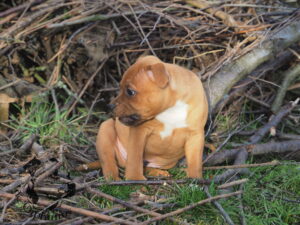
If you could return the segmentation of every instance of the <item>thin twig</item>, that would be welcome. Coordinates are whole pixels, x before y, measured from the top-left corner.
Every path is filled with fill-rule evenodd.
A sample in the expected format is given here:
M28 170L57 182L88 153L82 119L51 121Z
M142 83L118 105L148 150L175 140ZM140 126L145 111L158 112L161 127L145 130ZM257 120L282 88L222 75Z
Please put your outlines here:
M89 79L86 83L85 85L78 96L78 100L79 99L82 97L86 90L89 86L92 81L95 77L101 70L105 64L107 59L105 59L100 65L97 69ZM66 114L66 117L72 112L78 101L76 98L74 102Z
M12 82L7 84L0 87L0 90L2 90L12 86L20 82L21 80L22 79L17 79L13 81Z
M242 194L238 195L239 203L240 203L238 207L239 207L240 211L241 225L247 225L246 219L245 216L244 208L243 203L242 195L240 195ZM239 188L240 191L243 191L244 185L244 183L242 183Z
M211 180L201 179L184 179L180 180L138 180L134 181L136 180L129 181L131 180L121 181L104 182L100 182L96 184L97 186L100 185L110 185L117 186L122 185L120 186L127 185L163 185L170 184L168 185L177 184L183 184L187 183L192 182L196 184L207 184L205 185L211 184Z
M23 144L19 149L19 151L17 153L18 156L29 153L29 152L31 149L33 144L36 140L37 139L37 135L34 134L30 136Z
M250 155L261 155L269 153L275 153L294 152L300 150L300 140L291 140L287 141L277 142L272 142L260 144L251 145L246 145L240 148L242 148L246 148ZM211 159L207 161L206 165L214 165L218 164L231 160L235 158L237 153L241 150L240 149L239 147L238 149L233 149L229 150L221 151L215 154Z
M233 136L246 128L250 126L261 119L263 116L264 115L260 115L260 116L246 125L245 126L236 128L234 131L230 132L230 133L222 143L223 144L220 144L216 150L209 155L207 157L203 162L203 164L210 160L210 158L212 158L215 154L221 150L224 145L225 147L225 145L231 138Z
M115 18L121 17L124 15L131 15L135 13L145 13L148 11L143 10L142 11L138 11L132 12L133 11L128 12L124 12L121 14L117 13L108 15L100 14L93 15L86 17L73 21L68 22L64 22L53 24L47 25L46 29L47 28L51 29L52 28L58 28L75 25L88 22L99 21L107 20Z
M151 52L155 57L156 55L156 54L153 49L147 37L144 32L139 20L136 15L136 13L133 9L130 3L127 4L132 12L140 30L141 34L143 35L143 39L141 40L145 40Z
M219 211L223 217L226 222L230 225L234 225L234 223L228 214L224 209L221 204L217 201L213 201L212 203ZM211 193L210 195L209 189L206 185L204 188L205 194L206 192L207 197L212 198Z
M30 3L26 2L25 2L22 4L12 8L10 8L0 13L0 16L1 18L16 12L20 11L24 9L30 5L32 6L33 5L41 3L45 1L46 0L34 0L36 1L28 2Z
M5 204L2 210L1 216L0 219L0 223L4 223L3 222L5 216L5 213L7 209L7 207L11 205L16 199L15 197L13 198L12 198L7 202Z
M12 183L8 185L3 188L2 187L2 191L7 192L11 191L17 188L18 186L26 184L30 181L32 177L30 176L32 175L27 174L29 175L24 175L26 176L19 178L21 179L16 180Z
M213 170L226 169L230 169L245 168L260 167L265 166L269 166L280 165L282 164L278 161L273 161L271 162L262 163L246 164L233 165L219 166L203 167L203 170Z
M117 198L102 192L98 190L93 189L89 187L88 186L86 190L91 193L104 198L122 205L128 208L130 208L138 212L140 212L144 213L148 215L155 216L153 217L161 216L162 214L152 211L148 210L138 206L134 205L130 203ZM185 222L172 218L170 220L176 223L182 224L186 224Z
M63 155L64 147L62 144L59 148L59 153L58 162L53 165L54 166L51 166L43 173L36 178L34 183L37 187L41 182L42 181L53 173L60 168L63 164Z
M95 212L88 210L67 205L68 204L56 204L55 208L58 208L66 210L79 214L87 216L106 221L112 221L116 223L126 224L131 225L136 223L131 222L121 219ZM23 196L16 196L15 194L5 193L7 192L0 191L0 197L9 199L16 198L21 201L31 203L31 199L27 197ZM53 205L54 202L49 201L45 200L39 199L37 203L35 204L47 207L50 205Z
M217 183L223 182L224 181L229 178L232 180L236 178L234 177L238 174L247 172L247 169L245 168L239 168L237 169L229 169L222 173L222 174L215 176L213 180ZM241 148L237 154L236 154L234 163L235 165L244 164L247 159L248 155L249 155L246 149L245 148Z
M59 161L61 162L58 162L52 166L45 172L36 178L35 183L35 185L39 185L41 182L42 181L53 173L62 166L63 162Z
M284 78L282 83L280 86L275 99L272 105L272 108L271 108L274 113L277 113L281 106L285 96L288 88L294 80L298 77L300 77L300 63L299 63L287 71L286 71L283 76Z
M200 201L196 203L194 203L188 206L163 215L162 216L153 218L146 221L142 223L140 223L144 225L152 223L156 221L162 220L172 216L174 216L192 209L198 206L202 205L206 203L209 203L216 200L221 199L222 199L242 194L242 191L236 191L238 192L234 192L226 194L219 195L209 198Z
M242 184L248 181L250 179L245 178L243 179L242 179L231 182L220 185L216 188L221 189L225 189L229 187L232 187L233 186Z
M280 123L283 118L284 117L289 114L292 110L298 103L300 100L300 98L297 98L295 101L281 108L275 116L271 118L269 122L264 126L257 131L254 135L250 137L250 143L253 144L258 143L269 131L271 127L275 127Z

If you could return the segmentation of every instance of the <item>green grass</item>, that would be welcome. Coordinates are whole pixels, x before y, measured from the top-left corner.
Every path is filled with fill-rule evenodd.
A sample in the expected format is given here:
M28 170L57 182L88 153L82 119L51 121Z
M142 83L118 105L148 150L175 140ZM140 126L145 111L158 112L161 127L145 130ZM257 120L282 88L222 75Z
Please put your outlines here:
M114 186L104 185L100 187L99 186L99 190L105 193L113 196L119 199L125 200L126 201L130 199L130 194L139 189L141 188L138 186ZM95 200L97 202L97 206L101 206L103 208L109 208L113 206L113 203L104 198L96 197Z
M249 224L296 224L300 222L300 167L297 165L284 165L266 169L265 167L252 169L253 175L245 187L243 198L244 204L246 208L245 213ZM289 200L296 200L299 202L292 202Z
M47 102L41 98L35 98L29 108L19 108L20 112L20 115L16 116L11 115L12 121L10 124L14 129L18 130L23 140L29 138L32 134L36 134L40 137L39 142L43 145L49 146L58 144L63 142L68 143L74 143L74 139L75 140L80 143L85 144L87 143L87 138L83 136L82 125L88 112L82 111L80 115L76 115L71 117L66 116L67 111L58 111L53 103Z
M250 168L250 174L242 177L249 178L248 182L244 184L244 192L241 200L235 197L228 198L219 201L225 210L236 224L240 224L240 211L239 206L242 201L245 217L248 224L265 225L299 224L300 220L300 166L288 164L271 167L266 167ZM38 134L40 138L40 143L44 146L56 145L62 143L80 143L84 144L89 142L86 134L84 135L83 126L88 112L85 110L81 111L79 115L75 115L71 117L66 117L66 111L61 110L58 112L54 104L40 99L35 99L30 107L20 109L20 115L14 117L10 125L20 132L21 138L26 139L32 134ZM158 212L166 213L199 201L207 198L202 186L196 184L192 182L182 185L152 186L148 187L138 186L111 186L107 185L99 187L100 190L117 198L124 200L130 200L131 193L138 191L148 196L152 196L161 204L169 203L174 205ZM178 215L176 217L194 224L225 224L224 220L216 208L212 204L208 203ZM231 115L220 115L218 122L219 130L226 132L235 128L237 121L240 125L249 123L249 118L240 117L233 124ZM98 207L105 209L113 207L113 203L103 198L98 197L90 198L90 195L86 194L86 199L82 198L77 201L79 207L89 207L89 200ZM181 179L186 177L184 170L180 168L174 168L168 171L172 174L172 179ZM204 176L207 180L224 171L220 170L218 171L205 171ZM212 196L220 194L215 184L210 184L209 189ZM252 130L260 127L259 122L255 122L246 129ZM271 155L256 159L258 161L268 161L272 159ZM232 141L241 143L243 140L233 136ZM159 224L173 224L165 221ZM48 216L55 219L55 214ZM254 159L249 159L250 163Z
M124 186L117 186L103 185L98 189L105 193L112 195L117 198L124 200L129 200L130 196L130 194L137 190L141 188L140 186L130 186L132 185Z
M251 169L252 174L244 187L244 192L242 197L242 201L244 208L246 220L248 224L263 224L267 225L272 224L296 224L300 222L300 167L297 165L280 165L282 166L270 167L263 167ZM204 222L210 224L223 224L224 222L219 213L211 204L206 204L181 215L184 218L191 222ZM185 185L179 187L174 195L176 197L174 201L181 207L201 200L207 198L202 188L196 185ZM236 197L232 197L228 199L219 201L236 224L240 223L239 217L240 215L240 211L238 207L239 203ZM212 185L209 192L213 195L217 194L216 190ZM291 202L296 199L299 202Z
M247 224L264 225L275 224L273 225L292 224L297 224L300 220L300 165L292 165L288 164L271 167L260 167L250 169L251 173L243 178L249 178L249 180L244 186L244 192L241 199L244 209L245 216ZM99 189L104 192L124 200L130 200L130 193L134 192L138 190L149 196L154 196L159 202L168 203L174 203L174 207L169 207L159 213L166 213L202 200L207 198L202 186L196 184L192 182L183 185L161 186L152 186L147 188L140 186L103 186ZM176 217L195 224L224 224L224 220L217 209L211 203L207 203L181 214ZM236 224L240 224L240 211L239 207L240 201L237 197L229 197L231 198L219 200L225 210ZM112 207L112 203L102 198L96 198L97 205L106 208ZM180 168L174 168L170 171L176 179L184 178L184 174ZM221 194L217 189L217 184L210 184L209 189L212 196ZM211 171L205 171L205 177L207 178L213 175ZM165 221L159 224L169 224L171 222ZM219 174L221 171L214 172ZM294 200L299 202L293 202Z
M279 224L296 224L300 222L300 165L287 165L289 164L272 167L261 167L250 169L252 175L248 176L249 180L244 186L244 192L242 196L242 202L244 209L247 224ZM224 221L220 214L212 204L205 204L183 214L179 217L186 219L190 222L202 224L224 224ZM173 202L177 203L179 208L201 200L207 198L205 193L200 186L193 184L188 184L186 185L178 185L172 194L174 198ZM240 201L236 198L232 197L225 200L219 200L225 210L230 216L236 224L240 224L240 211L238 207ZM211 195L217 195L219 191L216 191L215 185L210 185L210 191ZM296 199L299 202L291 202ZM213 174L209 173L209 177ZM207 171L205 176L208 176Z

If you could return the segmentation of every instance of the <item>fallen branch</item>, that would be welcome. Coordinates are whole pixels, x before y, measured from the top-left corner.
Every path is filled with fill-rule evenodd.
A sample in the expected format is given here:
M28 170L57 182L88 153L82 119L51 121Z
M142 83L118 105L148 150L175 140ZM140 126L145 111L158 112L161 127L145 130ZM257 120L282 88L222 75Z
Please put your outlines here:
M34 185L35 183L35 186L38 186L42 181L53 173L60 168L63 164L63 162L61 161L59 162L58 162L52 166L46 171L36 178Z
M225 25L230 26L238 27L240 24L239 22L235 21L235 20L231 15L224 12L218 9L214 9L210 3L211 2L200 0L186 0L187 3L191 5L205 10L209 13L221 19Z
M264 126L257 131L254 135L249 138L251 144L254 144L260 141L269 131L272 127L276 127L286 115L290 113L295 106L297 105L300 100L300 98L297 98L295 101L281 108L281 109L275 116L271 117L270 121Z
M1 225L4 221L5 213L7 209L16 199L17 198L11 198L7 203L6 201L3 207L0 219L0 220Z
M253 71L244 79L237 83L232 89L227 97L222 99L216 106L214 109L214 113L215 112L221 111L224 106L229 104L233 102L237 97L244 94L246 89L250 86L249 85L256 81L260 77L266 75L264 74L272 73L277 70L282 66L289 62L293 56L293 54L288 50L286 50L282 52L279 52L273 60L268 61L264 63L258 67Z
M234 179L237 174L245 173L249 171L245 168L240 168L238 169L229 169L225 171L221 174L214 177L214 179L213 179L215 183L219 183L224 181L229 178ZM241 148L236 155L234 163L234 165L244 164L248 157L248 153L245 148Z
M238 191L236 192L231 192L233 193L219 195L209 198L200 201L196 203L194 203L188 206L163 215L162 216L153 218L146 221L142 223L140 223L144 225L152 223L156 221L162 220L172 216L174 216L192 209L198 206L202 205L206 203L209 203L216 200L221 199L222 199L242 194L242 191Z
M49 167L49 169L43 173L39 175L36 179L34 183L35 185L36 186L37 186L46 178L59 169L63 164L63 155L64 147L61 145L59 149L59 153L58 162L53 165L54 166Z
M110 14L111 15L98 14L85 17L79 19L74 21L65 21L61 23L57 23L48 25L45 27L51 29L54 28L58 28L75 25L88 22L100 21L113 19L114 18L122 17L124 15L131 15L135 13L138 14L143 14L147 12L148 11L143 10L141 11L137 11L133 12L131 11L127 12Z
M224 209L221 204L217 201L213 201L212 203L219 211L223 217L226 222L230 225L234 225L234 223L228 214ZM204 188L205 194L206 192L207 197L212 198L212 197L207 186L205 186Z
M153 217L161 216L162 214L152 211L148 210L138 206L131 204L130 203L117 198L102 192L98 190L93 189L89 187L86 190L90 193L107 199L111 201L122 205L128 208L135 210L135 211L144 213L148 215L155 216ZM174 218L170 218L170 220L176 223L181 224L186 224L185 222L178 220Z
M261 44L250 52L242 56L231 64L225 65L216 73L211 77L204 83L208 96L210 104L210 111L213 112L218 102L227 97L227 94L238 81L242 79L260 65L265 62L274 57L278 52L282 51L289 46L296 42L300 40L300 22L298 21L290 24L276 33L274 32L272 36L268 38L268 40Z
M240 195L242 194L238 195L239 204L238 208L240 209L240 219L241 225L247 225L246 220L244 207L243 202L242 195ZM240 191L242 191L244 187L244 184L241 184L239 188Z
M120 186L127 185L163 185L170 184L168 185L179 184L184 184L192 181L196 184L200 184L207 185L211 184L211 180L203 179L183 179L181 180L136 180L120 181L104 182L100 182L96 184L95 184L92 186L97 185L97 186L106 185Z
M244 148L246 148L250 155L260 155L268 153L277 153L292 152L300 150L300 140L290 140L292 141L274 142L266 143L262 144L250 145L245 145ZM234 149L230 150L225 150L217 153L212 156L206 163L206 165L214 165L218 164L234 159L236 155L240 150L241 149Z
M25 2L22 4L12 8L10 8L0 13L0 17L4 17L13 13L23 10L29 6L33 6L40 3L44 2L46 0L34 0L36 1Z
M99 72L105 64L107 60L108 59L104 59L104 60L97 69L88 80L85 85L81 91L78 95L78 98L77 97L71 106L68 110L66 114L67 117L70 113L71 113L78 102L78 99L80 99L83 95L88 87L95 77Z
M277 113L281 106L287 90L293 81L298 77L300 77L300 63L297 64L297 65L291 68L283 74L284 79L281 85L280 86L275 99L273 103L271 108L274 113Z
M227 183L220 185L216 188L220 189L224 189L234 186L242 184L248 181L250 179L244 178L246 179L242 179Z
M246 168L251 168L255 167L270 166L280 165L282 164L278 161L273 161L271 162L262 163L246 164L231 165L221 166L204 167L203 166L203 170L214 170L225 169L229 169Z
M27 184L30 180L32 178L31 175L30 176L29 174L25 176L17 180L16 180L12 183L8 185L3 188L2 187L2 191L7 192L14 190L18 187L23 184Z
M280 138L280 139L295 140L300 140L300 135L292 134L285 134L280 132L276 132L276 136Z
M73 207L65 204L55 204L55 202L39 199L37 203L36 204L41 206L45 206L46 207L50 205L55 205L55 208L58 208L70 211L75 213L102 220L107 221L111 221L115 223L127 224L130 225L135 224L135 223L121 219L95 212L80 208ZM23 196L17 196L14 194L7 193L2 191L0 191L0 197L9 199L16 198L21 201L31 203L31 199L27 197Z
M58 9L66 6L77 5L79 4L76 2L69 2L67 3L59 3L61 4L50 3L48 7L46 8L41 9L31 13L27 16L22 19L23 20L18 21L15 23L10 27L1 33L0 32L0 37L3 38L9 38L13 37L13 38L18 40L23 36L19 34L16 33L19 31L23 29L23 30L31 24L35 22L41 17L48 13L52 12ZM7 46L7 43L3 42L1 43L0 41L0 49L1 49Z
M28 140L25 141L22 146L18 149L14 149L3 152L0 153L0 156L9 155L7 154L15 153L16 151L16 155L19 156L24 154L28 154L29 150L30 151L33 144L36 139L37 136L35 135L31 135Z
M289 151L299 151L300 149L300 140L291 140L293 141L277 142L273 142L262 144L257 145L253 146L249 146L249 150L250 154L254 155L258 155L270 153L281 153Z

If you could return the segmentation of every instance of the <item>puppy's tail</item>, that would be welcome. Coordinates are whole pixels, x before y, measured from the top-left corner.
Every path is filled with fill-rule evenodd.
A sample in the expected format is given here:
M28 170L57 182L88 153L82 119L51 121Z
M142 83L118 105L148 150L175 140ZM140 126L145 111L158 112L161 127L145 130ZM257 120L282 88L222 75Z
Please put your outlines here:
M75 168L76 171L83 171L92 170L101 169L101 165L99 160L97 161L92 162L85 164L81 165Z
M211 149L211 153L212 152L216 151L216 147L212 144L208 143L205 143L205 147L209 149L210 151Z

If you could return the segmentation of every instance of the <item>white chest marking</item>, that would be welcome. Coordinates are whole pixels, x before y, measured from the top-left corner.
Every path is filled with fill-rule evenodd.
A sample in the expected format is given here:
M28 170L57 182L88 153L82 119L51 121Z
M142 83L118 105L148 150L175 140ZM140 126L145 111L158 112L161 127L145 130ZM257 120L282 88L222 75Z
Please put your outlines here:
M178 100L175 105L167 109L161 113L156 116L157 120L163 123L164 127L164 128L160 133L161 138L163 139L171 135L174 129L187 127L186 119L187 119L188 108L188 104L187 104L182 101Z

